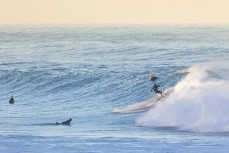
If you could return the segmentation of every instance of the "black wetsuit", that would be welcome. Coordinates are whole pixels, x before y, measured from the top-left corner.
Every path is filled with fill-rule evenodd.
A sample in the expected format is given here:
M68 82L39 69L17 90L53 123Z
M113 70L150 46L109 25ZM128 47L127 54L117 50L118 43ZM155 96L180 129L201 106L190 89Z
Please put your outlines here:
M10 98L9 102L10 104L14 104L14 98Z
M158 87L161 85L158 85L154 84L153 88L151 89L151 93L153 89L155 93L162 95L162 92L158 90Z
M56 122L57 125L61 125L59 124L66 125L70 125L70 124L72 120L71 117L70 119L61 123Z
M153 75L151 78L151 81L155 81L157 78L157 77Z

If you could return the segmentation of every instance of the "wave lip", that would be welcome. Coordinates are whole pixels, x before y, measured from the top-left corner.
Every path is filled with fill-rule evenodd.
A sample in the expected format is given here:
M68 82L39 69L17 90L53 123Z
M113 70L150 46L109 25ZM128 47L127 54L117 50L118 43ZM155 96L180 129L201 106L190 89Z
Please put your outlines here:
M229 110L228 112L229 104L229 84L228 80L222 79L220 77L216 77L210 73L213 65L211 63L211 66L207 65L203 65L191 67L188 71L191 72L174 87L174 92L166 99L162 102L157 104L157 106L151 109L136 119L136 124L140 126L161 127L177 127L181 130L186 130L196 132L229 132Z

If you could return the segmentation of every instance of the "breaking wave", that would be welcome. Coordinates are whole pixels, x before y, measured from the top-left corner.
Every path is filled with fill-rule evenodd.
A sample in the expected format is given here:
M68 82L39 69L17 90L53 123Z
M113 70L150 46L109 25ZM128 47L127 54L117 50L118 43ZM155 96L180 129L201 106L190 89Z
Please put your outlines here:
M147 112L143 114L135 120L137 126L160 127L175 127L180 130L184 130L198 132L229 132L229 110L228 112L229 104L229 93L228 95L229 87L228 75L229 69L227 68L228 62L213 62L205 64L194 66L188 69L187 72L191 72L187 76L175 85L174 90L165 100L158 103L152 108Z

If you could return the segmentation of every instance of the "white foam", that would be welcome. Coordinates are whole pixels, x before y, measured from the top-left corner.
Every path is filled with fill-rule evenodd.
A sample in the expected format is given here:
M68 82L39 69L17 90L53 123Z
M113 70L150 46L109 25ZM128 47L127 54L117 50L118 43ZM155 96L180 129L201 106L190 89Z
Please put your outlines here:
M221 69L218 62L213 63L191 67L188 71L191 72L174 87L174 92L166 99L162 102L158 103L157 106L151 109L136 119L136 124L141 126L160 127L172 126L180 128L181 130L185 130L203 132L229 132L229 81L225 79L221 79L210 76L208 72L214 69L215 70L219 71L220 69L226 71L225 67ZM220 64L222 66L226 64Z

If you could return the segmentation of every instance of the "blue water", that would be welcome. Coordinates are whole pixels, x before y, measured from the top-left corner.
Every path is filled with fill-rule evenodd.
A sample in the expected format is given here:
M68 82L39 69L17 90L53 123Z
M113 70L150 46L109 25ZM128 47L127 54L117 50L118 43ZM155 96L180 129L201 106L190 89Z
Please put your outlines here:
M159 77L157 81L162 91L175 86L186 77L188 73L178 73L186 70L194 66L216 61L229 61L229 26L211 25L144 25L115 25L111 26L101 25L58 25L0 25L0 153L24 153L28 152L39 153L43 152L47 153L80 152L91 153L104 152L136 153L185 152L229 152L229 121L228 114L222 114L224 121L222 125L224 130L206 130L206 128L183 130L167 126L160 126L149 120L135 121L147 111L134 113L120 114L112 113L113 108L124 108L130 105L151 99L156 95L150 92L153 84L150 79L153 73ZM226 82L228 81L229 67L225 66L210 71ZM73 119L71 126L59 126L53 125L56 121L61 122L70 118ZM224 102L220 108L228 108L228 98L225 93L225 97L221 97ZM15 104L11 106L8 102L11 95L15 96ZM193 122L184 122L184 127L187 123L192 126ZM225 86L223 91L228 92L229 88ZM155 108L148 108L154 111Z

